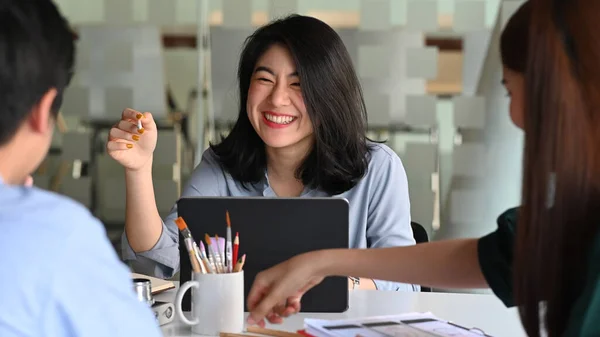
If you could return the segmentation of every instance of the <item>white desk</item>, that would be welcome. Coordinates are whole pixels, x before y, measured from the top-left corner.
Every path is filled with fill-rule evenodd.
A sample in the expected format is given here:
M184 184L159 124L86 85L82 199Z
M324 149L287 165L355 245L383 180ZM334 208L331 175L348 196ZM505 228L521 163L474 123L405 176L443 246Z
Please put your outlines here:
M350 309L344 313L316 314L308 314L302 313L289 318L281 325L272 327L281 330L295 331L303 328L303 318L342 319L381 315L388 315L412 312L431 312L439 318L449 320L469 328L476 327L495 337L516 337L525 336L516 309L507 309L494 295L442 293L417 293L358 290L350 292ZM175 318L174 322L161 327L165 337L193 336L190 328ZM175 294L175 289L156 296L158 301L173 301Z

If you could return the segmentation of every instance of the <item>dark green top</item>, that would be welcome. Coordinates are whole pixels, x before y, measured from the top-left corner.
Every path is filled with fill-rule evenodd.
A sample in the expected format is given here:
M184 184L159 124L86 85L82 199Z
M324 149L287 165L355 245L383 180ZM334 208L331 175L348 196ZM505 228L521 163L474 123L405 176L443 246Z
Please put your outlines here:
M480 239L478 245L479 262L483 273L490 287L499 298L508 306L514 306L513 298L512 275L513 250L516 233L517 213L517 208L512 208L498 217L498 230ZM567 330L566 336L600 336L600 234L596 240L591 254L588 275L582 294L573 308Z

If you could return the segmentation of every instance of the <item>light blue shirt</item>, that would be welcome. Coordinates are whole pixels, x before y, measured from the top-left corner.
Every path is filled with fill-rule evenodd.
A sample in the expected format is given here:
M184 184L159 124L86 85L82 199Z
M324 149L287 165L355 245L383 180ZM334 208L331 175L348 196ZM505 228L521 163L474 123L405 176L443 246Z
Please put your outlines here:
M349 205L349 244L350 248L373 248L415 245L415 242L410 223L410 207L407 177L400 158L386 145L374 143L367 174L350 190L335 197L347 198ZM276 195L270 187L266 175L262 182L253 185L246 189L221 168L218 158L212 150L208 149L204 153L201 161L182 192L182 197L209 196L258 197L262 196L275 197ZM179 270L179 252L178 248L179 232L174 220L177 216L176 205L164 220L162 234L159 240L151 250L137 254L130 248L125 232L122 239L124 259L129 262L136 271L164 278L170 277ZM420 287L414 285L375 280L378 290L391 290L418 291ZM300 197L323 197L332 196L322 191L306 188Z
M160 330L150 309L138 301L133 290L130 272L118 258L106 236L105 227L83 207L64 197L32 187L8 186L0 180L0 262L0 337L40 337L44 336L63 337L71 336L100 337L161 336Z

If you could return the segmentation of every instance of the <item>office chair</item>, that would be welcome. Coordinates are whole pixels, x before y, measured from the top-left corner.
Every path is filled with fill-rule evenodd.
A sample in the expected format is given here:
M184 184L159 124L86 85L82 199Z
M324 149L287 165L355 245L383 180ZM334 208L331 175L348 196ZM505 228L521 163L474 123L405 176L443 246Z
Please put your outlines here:
M425 243L429 242L428 235L426 231L423 226L418 223L414 222L411 222L412 232L413 230L413 235L417 244L421 243Z
M411 222L412 232L413 230L413 235L417 244L429 242L428 235L426 231L423 226L418 223L414 222ZM431 288L427 287L421 287L421 292L431 292Z

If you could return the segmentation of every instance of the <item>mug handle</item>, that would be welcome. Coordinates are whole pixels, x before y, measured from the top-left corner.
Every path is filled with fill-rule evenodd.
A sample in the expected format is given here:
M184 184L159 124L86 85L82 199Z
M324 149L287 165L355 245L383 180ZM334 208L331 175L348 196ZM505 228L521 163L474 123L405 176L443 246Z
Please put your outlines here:
M176 311L179 317L185 324L190 325L196 325L201 321L198 317L191 321L187 319L183 313L182 306L182 301L183 297L188 290L193 287L199 290L200 284L196 281L187 281L184 285L180 287L177 293L175 301Z

